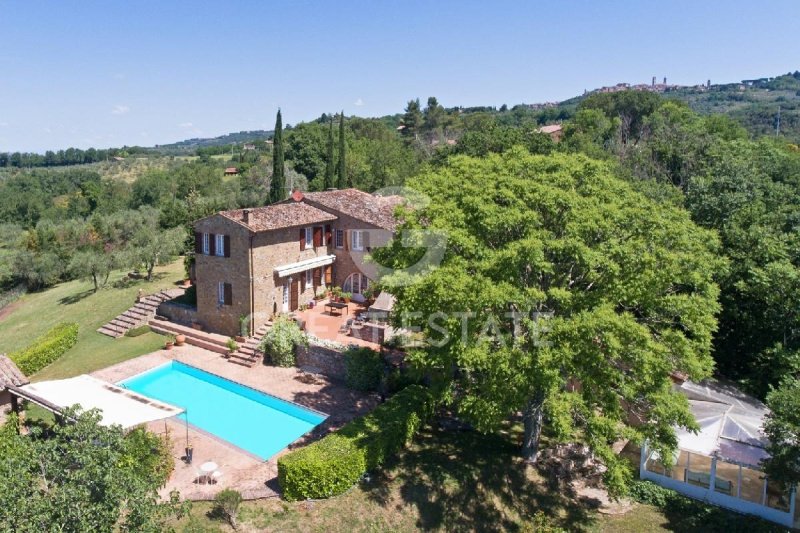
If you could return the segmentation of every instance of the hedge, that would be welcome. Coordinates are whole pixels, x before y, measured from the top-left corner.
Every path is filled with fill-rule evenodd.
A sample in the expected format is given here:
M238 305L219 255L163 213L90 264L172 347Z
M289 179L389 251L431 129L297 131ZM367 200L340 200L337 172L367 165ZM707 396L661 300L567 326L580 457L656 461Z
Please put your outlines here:
M345 360L346 374L346 384L351 388L362 391L374 391L378 389L384 372L384 362L381 354L367 347L350 347L343 355Z
M310 445L287 454L278 460L278 478L285 499L290 501L325 498L341 494L351 487L368 471L375 469L408 444L424 422L432 415L438 403L438 395L420 385L412 385L398 393L370 413L352 421L337 431Z
M59 324L37 339L25 349L10 354L10 358L14 361L23 373L29 376L44 368L59 358L77 342L78 330L78 324L64 322Z

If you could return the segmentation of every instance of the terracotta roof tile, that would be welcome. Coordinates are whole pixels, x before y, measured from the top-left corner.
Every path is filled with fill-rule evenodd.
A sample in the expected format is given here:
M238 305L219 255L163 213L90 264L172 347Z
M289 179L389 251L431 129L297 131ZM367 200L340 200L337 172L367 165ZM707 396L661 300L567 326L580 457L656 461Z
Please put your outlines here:
M394 209L405 200L400 196L379 196L367 193L354 188L338 190L305 193L305 199L328 209L339 212L384 229L394 231L399 222L394 216Z
M255 232L267 231L277 229L308 225L336 220L336 216L310 205L300 202L274 204L263 207L249 208L248 222L245 222L244 209L240 209L220 212L221 215L245 226Z
M14 386L18 387L29 383L29 381L23 373L17 367L11 359L4 355L0 355L0 390L6 389L9 386Z

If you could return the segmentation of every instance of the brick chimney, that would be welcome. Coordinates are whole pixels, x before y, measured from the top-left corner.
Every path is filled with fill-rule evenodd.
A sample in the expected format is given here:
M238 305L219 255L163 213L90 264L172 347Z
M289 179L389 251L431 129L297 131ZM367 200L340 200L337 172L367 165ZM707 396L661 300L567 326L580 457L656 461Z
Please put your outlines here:
M244 209L243 212L243 220L246 225L249 225L250 211L249 209Z

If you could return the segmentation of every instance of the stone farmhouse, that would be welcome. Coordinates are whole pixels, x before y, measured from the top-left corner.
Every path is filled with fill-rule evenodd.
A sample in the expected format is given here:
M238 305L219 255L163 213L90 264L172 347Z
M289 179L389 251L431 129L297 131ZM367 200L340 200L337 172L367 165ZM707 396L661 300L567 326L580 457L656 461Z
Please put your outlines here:
M355 189L305 193L296 190L284 201L263 207L223 211L196 221L194 227L196 241L194 278L197 294L197 321L206 331L238 336L244 316L251 333L279 313L295 311L321 293L336 285L352 295L354 301L363 301L362 294L374 278L374 270L363 260L373 247L381 246L390 240L398 223L394 216L395 209L403 200L397 196L378 196Z

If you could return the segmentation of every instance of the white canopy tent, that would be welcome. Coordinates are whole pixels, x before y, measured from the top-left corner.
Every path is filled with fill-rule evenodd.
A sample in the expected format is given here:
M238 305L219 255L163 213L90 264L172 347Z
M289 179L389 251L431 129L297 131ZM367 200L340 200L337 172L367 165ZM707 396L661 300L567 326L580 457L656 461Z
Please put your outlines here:
M97 409L101 411L101 424L106 426L119 425L126 429L150 422L168 418L184 413L184 409L145 396L85 374L68 379L37 382L14 389L12 393L22 398L37 404L49 410L60 410L78 404L84 410Z
M713 455L725 460L746 466L759 467L762 460L769 457L765 449L768 442L762 430L763 422L768 410L761 402L722 382L710 380L702 383L687 382L681 383L680 390L688 398L691 410L701 429L697 434L685 431L677 431L679 448L709 456Z

